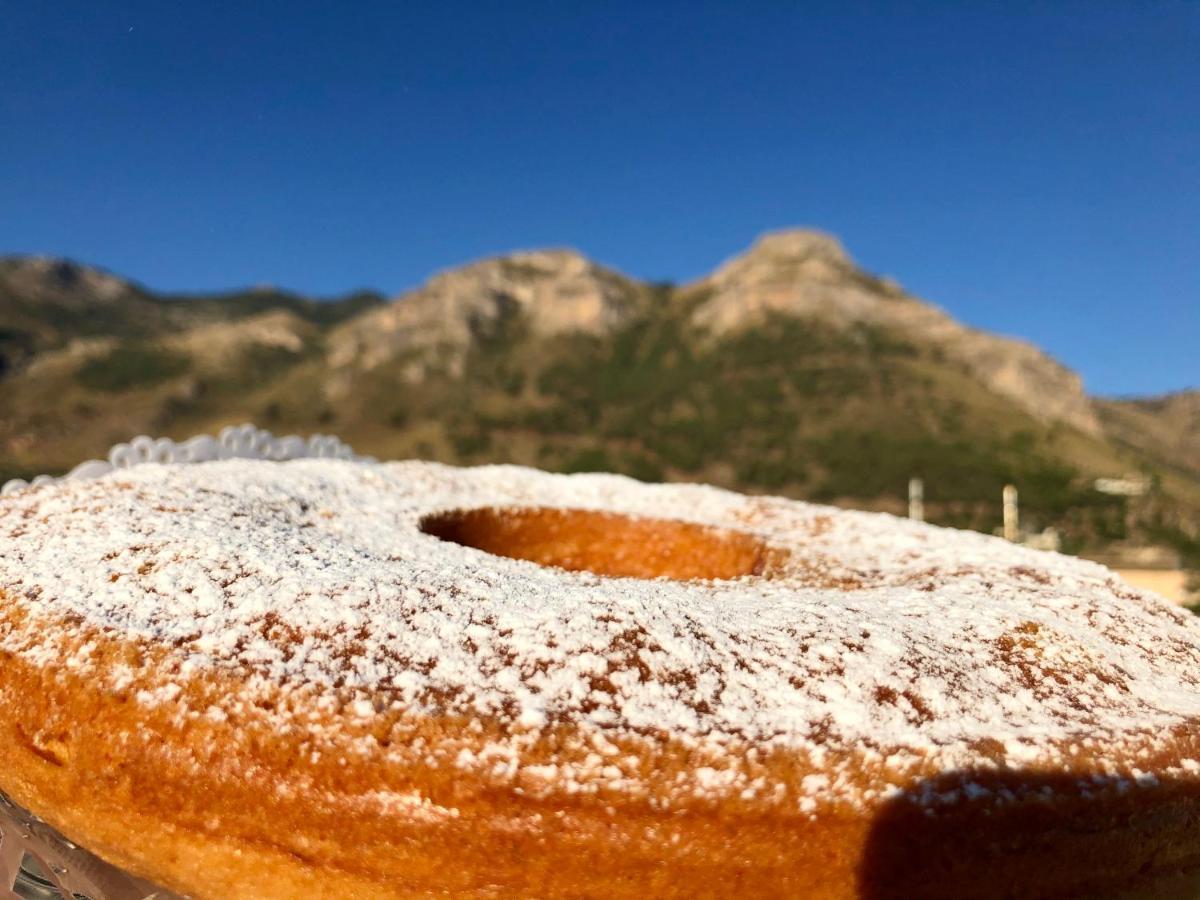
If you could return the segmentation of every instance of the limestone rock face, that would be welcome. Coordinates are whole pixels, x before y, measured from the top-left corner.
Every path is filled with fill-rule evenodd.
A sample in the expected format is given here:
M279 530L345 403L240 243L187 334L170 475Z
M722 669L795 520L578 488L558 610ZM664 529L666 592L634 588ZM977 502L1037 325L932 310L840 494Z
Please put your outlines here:
M875 316L874 308L895 289L863 278L840 243L833 237L816 231L799 230L773 233L763 236L745 253L728 260L713 273L693 286L711 295L694 313L694 323L715 334L732 332L760 323L763 318L773 314L817 319L834 324L849 325Z
M306 341L317 331L312 324L287 311L281 310L270 311L233 322L218 322L202 324L171 337L165 342L187 353L207 366L219 368L235 360L250 347L266 348L296 355L305 351Z
M961 361L981 380L995 392L1013 399L1039 419L1049 422L1064 422L1090 434L1099 435L1102 429L1093 402L1086 393L1081 377L1028 342L993 335L959 325L960 332L946 341L946 349Z
M36 303L47 303L69 308L90 307L100 304L110 304L137 292L131 283L105 271L58 258L31 256L0 260L0 288L14 296Z
M1200 473L1200 389L1181 391L1158 397L1100 400L1101 414L1108 432L1127 445L1140 448L1181 469Z
M331 336L329 360L333 367L357 366L368 369L405 354L435 348L443 354L441 362L451 364L475 341L495 334L508 322L518 319L537 336L550 336L567 333L605 334L620 326L634 310L641 293L636 283L569 250L543 250L489 259L439 273L421 287L398 297L393 302L346 324Z
M1091 434L1100 433L1100 423L1079 376L1030 344L976 330L959 323L937 307L906 294L894 281L873 276L859 269L834 237L815 231L799 230L765 234L744 254L727 261L711 275L690 286L692 294L703 298L693 314L693 324L717 337L755 326L773 314L811 319L840 327L863 325L900 333L918 345L933 345L960 362L990 389L1015 401L1041 420L1065 422Z

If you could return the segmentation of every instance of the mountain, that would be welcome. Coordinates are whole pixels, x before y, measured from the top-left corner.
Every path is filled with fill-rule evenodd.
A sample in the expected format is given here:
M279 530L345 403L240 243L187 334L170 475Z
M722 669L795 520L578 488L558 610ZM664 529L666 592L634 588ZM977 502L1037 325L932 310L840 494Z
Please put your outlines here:
M395 298L393 302L347 323L331 340L329 361L334 370L349 366L368 370L401 357L414 361L409 380L420 380L424 357L458 370L471 347L494 336L514 318L521 318L531 333L542 338L568 334L606 335L628 321L643 290L636 282L592 262L572 250L546 250L484 260L437 274L420 288Z
M1157 397L1103 400L1099 402L1099 410L1107 431L1116 440L1166 464L1193 474L1200 474L1200 390L1188 390Z
M859 324L888 331L928 346L965 365L980 382L996 393L1010 398L1043 422L1064 422L1090 434L1100 433L1099 420L1078 376L1030 344L967 328L933 305L908 295L896 282L871 276L856 266L836 238L813 231L790 231L765 235L745 254L734 258L692 288L706 296L693 315L696 323L720 335L755 326L771 315L815 319L845 329Z
M703 279L681 286L640 282L566 249L517 253L450 269L385 303L368 294L325 303L269 289L195 298L162 296L101 271L61 261L21 258L0 261L0 476L60 470L140 431L178 437L250 419L279 431L333 431L363 451L384 457L413 455L455 462L513 461L559 470L604 469L648 479L687 479L900 512L909 476L925 478L929 516L944 523L990 530L998 524L1000 487L1017 484L1027 525L1059 527L1070 551L1089 551L1118 542L1170 541L1186 550L1200 532L1200 471L1187 464L1197 433L1187 398L1134 403L1091 399L1077 375L1026 342L978 331L857 265L834 237L810 230L767 234ZM1094 478L1148 472L1155 489L1140 499L1099 493Z
M760 326L774 316L821 322L824 327L846 333L862 327L903 335L965 364L986 387L1011 399L1041 421L1066 423L1092 435L1101 431L1096 412L1078 376L1028 343L996 336L965 327L934 306L906 294L895 282L874 277L857 268L836 239L814 231L790 231L765 235L748 252L729 261L710 276L683 289L682 295L692 301L689 323L695 331L719 339ZM595 264L572 250L553 250L489 259L436 275L426 285L353 322L336 337L329 357L332 367L356 366L368 370L402 355L413 360L409 378L421 378L423 351L437 349L436 360L459 368L467 350L515 315L524 318L532 335L542 337L571 334L612 335L645 312L647 286Z
M279 309L316 324L333 324L384 302L382 296L364 291L333 301L323 302L269 288L210 295L160 295L105 271L66 260L41 257L13 256L0 259L0 374L18 367L39 353L62 348L74 340L97 338L144 339L176 333L208 323L229 322Z

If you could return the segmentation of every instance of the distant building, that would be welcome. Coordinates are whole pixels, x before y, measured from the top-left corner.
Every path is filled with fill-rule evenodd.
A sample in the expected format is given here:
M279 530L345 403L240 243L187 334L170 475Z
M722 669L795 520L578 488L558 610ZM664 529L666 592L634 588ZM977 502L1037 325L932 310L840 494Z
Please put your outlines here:
M1121 477L1097 478L1094 482L1094 489L1102 493L1119 496L1142 496L1149 491L1151 484L1149 477L1138 474L1133 474Z

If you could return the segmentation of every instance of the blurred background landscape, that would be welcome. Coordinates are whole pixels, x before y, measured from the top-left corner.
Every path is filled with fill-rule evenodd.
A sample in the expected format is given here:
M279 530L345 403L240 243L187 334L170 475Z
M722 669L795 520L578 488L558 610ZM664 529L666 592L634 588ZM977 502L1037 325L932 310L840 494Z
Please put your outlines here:
M422 286L391 300L366 292L323 302L270 289L184 298L158 295L101 270L47 258L7 258L0 263L1 478L60 471L137 433L182 438L248 420L280 432L335 432L361 451L385 458L421 457L457 463L516 462L559 471L617 471L645 480L698 480L739 489L904 513L909 478L924 479L926 517L937 523L988 531L1000 528L1002 486L1017 486L1026 531L1053 529L1062 550L1095 556L1125 568L1200 568L1200 390L1128 401L1090 397L1075 374L1030 344L964 327L942 311L854 264L837 240L815 231L772 232L698 281L683 285L640 282L568 250L533 251L488 259L439 273Z
M0 45L0 111L12 127L0 153L0 476L59 473L139 433L181 438L249 420L278 433L336 433L362 453L463 463L516 462L559 471L618 471L643 480L688 480L905 515L911 478L922 479L927 520L991 533L1001 528L1003 486L1018 488L1021 540L1105 561L1184 603L1200 577L1200 141L1197 7L1181 3L1114 8L776 7L619 6L598 14L531 4L505 11L469 5L419 12L367 6L345 15L324 4L188 7L79 4L68 17L38 6L14 11Z

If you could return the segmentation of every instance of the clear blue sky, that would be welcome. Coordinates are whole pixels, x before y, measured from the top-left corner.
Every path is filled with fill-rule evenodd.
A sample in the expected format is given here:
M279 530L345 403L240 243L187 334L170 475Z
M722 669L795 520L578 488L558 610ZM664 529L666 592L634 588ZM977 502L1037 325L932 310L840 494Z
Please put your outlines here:
M568 244L635 276L682 281L701 275L768 228L811 224L839 234L859 261L978 326L1028 337L1080 372L1097 393L1151 393L1200 384L1200 3L629 4L202 2L8 2L0 14L0 251L65 254L171 290L203 290L266 282L325 295L364 286L396 293L446 265L515 248Z

